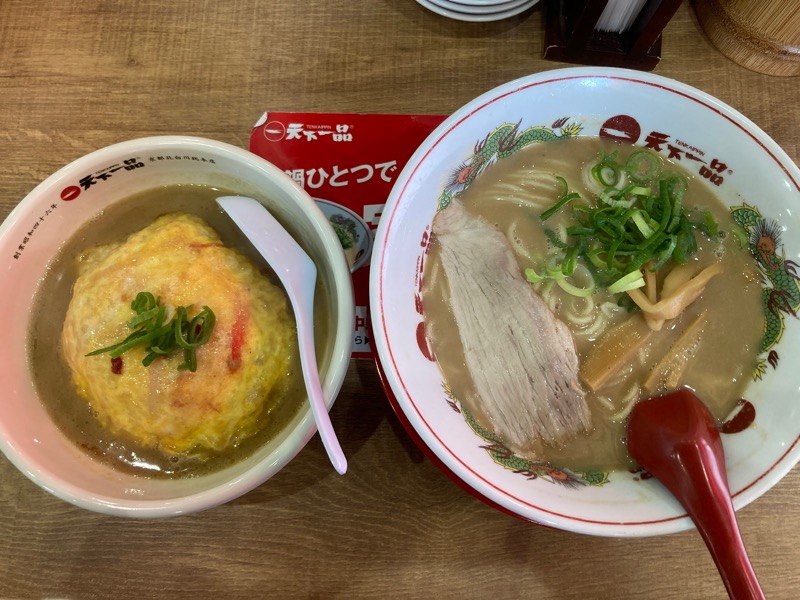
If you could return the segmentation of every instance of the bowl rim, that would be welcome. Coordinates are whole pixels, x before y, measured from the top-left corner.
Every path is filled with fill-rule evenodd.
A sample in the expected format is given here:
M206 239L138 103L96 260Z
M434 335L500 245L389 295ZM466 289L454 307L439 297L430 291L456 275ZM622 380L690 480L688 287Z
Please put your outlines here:
M336 284L330 295L337 304L333 322L329 367L323 382L329 412L343 384L349 365L355 314L351 275L343 252L335 251L341 247L332 227L312 197L277 166L249 151L227 143L197 136L164 135L142 137L119 142L94 150L67 163L34 187L9 213L0 226L0 239L16 229L25 211L48 192L60 190L61 184L112 156L118 156L178 147L200 149L228 157L235 161L264 172L294 202L303 206L313 229L322 241L331 270L332 279ZM294 428L271 453L228 481L201 491L173 498L149 499L112 498L92 494L57 473L44 470L26 455L21 453L4 435L5 426L0 422L0 450L13 465L36 484L53 495L79 507L110 515L143 518L171 517L209 509L234 499L256 488L278 472L302 450L317 430L310 408L306 403Z
M408 414L404 407L404 399L409 402L405 386L398 378L395 358L389 347L382 304L384 252L387 246L387 233L400 209L400 200L420 165L447 135L479 110L508 96L528 88L565 80L610 79L649 86L679 95L715 112L745 133L779 165L796 190L800 191L800 169L777 143L751 120L729 105L701 90L673 79L650 73L611 67L568 67L539 72L518 78L496 86L463 105L442 122L417 149L399 175L388 199L375 238L373 264L370 279L370 312L372 321L374 354L383 372L382 379L395 412L402 411L401 421L414 431L413 440L424 443L423 452L437 458L433 462L452 478L456 477L471 494L493 506L524 520L573 532L613 537L633 537L670 534L695 527L685 512L676 516L644 521L616 522L588 519L555 512L515 498L497 489L441 443L433 428L419 414ZM785 451L773 465L733 497L734 506L737 511L766 492L788 473L800 459L800 437L788 443Z

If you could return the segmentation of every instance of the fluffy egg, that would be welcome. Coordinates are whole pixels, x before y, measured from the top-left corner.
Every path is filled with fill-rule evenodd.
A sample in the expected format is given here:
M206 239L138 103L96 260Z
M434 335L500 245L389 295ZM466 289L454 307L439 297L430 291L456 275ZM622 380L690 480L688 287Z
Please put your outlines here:
M171 455L194 454L224 449L253 434L269 407L271 397L284 391L296 350L296 326L284 291L264 276L252 262L241 253L225 246L215 231L199 218L185 213L164 215L121 243L96 247L83 254L62 331L61 346L79 395L87 400L100 423L110 432ZM122 363L112 364L109 354L87 355L91 352L120 342L131 333L128 323L133 316L131 301L142 291L150 292L168 307L188 306L190 318L207 305L217 318L210 341L197 349L197 371L179 370L183 353L156 358L150 365L144 366L145 346L137 346L121 355Z

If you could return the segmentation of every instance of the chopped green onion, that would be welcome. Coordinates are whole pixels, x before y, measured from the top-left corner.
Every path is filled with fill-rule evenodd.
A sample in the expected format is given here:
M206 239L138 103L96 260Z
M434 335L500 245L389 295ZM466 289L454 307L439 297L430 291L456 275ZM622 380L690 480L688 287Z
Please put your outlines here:
M547 278L556 280L565 278L567 276L563 272L562 268L559 264L559 266L555 268L548 267L545 271Z
M561 240L556 232L550 228L546 228L544 231L546 236L552 245L560 249L565 249L569 246L565 242Z
M618 182L620 177L620 173L619 169L612 165L599 163L593 167L591 171L592 175L597 182L603 186L608 187L614 187Z
M615 188L610 187L599 194L599 199L609 206L629 208L636 202L635 198L630 198L624 201L624 194Z
M591 172L594 179L601 185L605 187L614 187L622 180L622 172L625 167L616 162L617 153L616 151L609 155L600 154L599 158L599 162L592 167Z
M565 205L573 200L580 198L579 194L574 192L570 194L568 184L564 178L556 175L556 180L561 186L563 190L559 199L553 206L541 213L540 218L543 222L548 219Z
M622 238L615 238L612 242L610 247L607 252L607 256L606 265L610 271L613 267L614 259L615 259L617 252L622 244Z
M672 256L673 260L678 264L686 264L689 258L695 254L697 249L697 242L691 229L691 225L688 220L684 218L680 224L680 230L677 234L677 244Z
M590 262L595 268L600 269L605 269L607 266L607 262L601 258L601 254L604 254L605 252L602 248L596 247L585 253Z
M632 153L628 158L625 165L626 171L631 179L640 183L645 183L653 180L657 178L661 171L661 161L658 155L648 150L639 150Z
M704 211L702 216L703 218L702 224L698 226L700 227L709 238L715 238L719 236L719 229L717 224L710 212L711 211Z
M654 262L650 269L653 272L657 272L672 256L677 244L678 236L668 236L668 244L666 248L658 252L654 257Z
M156 308L160 302L160 298L155 298L153 294L149 292L139 292L132 302L131 307L139 316L146 311Z
M571 276L574 272L576 267L578 254L580 247L577 245L570 248L567 252L562 263L561 272L566 276Z
M581 202L571 203L572 221L565 227L566 239L549 228L544 231L551 243L558 251L534 277L539 282L575 287L569 279L581 263L590 269L597 284L608 289L610 293L619 293L644 286L643 269L658 271L671 260L678 264L686 263L697 251L697 230L711 239L719 235L719 229L709 212L691 221L683 204L689 183L685 176L672 172L662 172L662 158L655 153L642 150L632 153L623 166L616 162L617 153L601 155L592 169L592 177L604 186L596 196L594 205ZM570 201L569 184L562 178L557 178L561 191L558 203L542 214L542 219L550 216ZM746 231L732 232L746 244ZM631 183L623 184L624 175L629 174Z
M593 284L588 287L584 288L579 287L572 284L565 279L556 279L555 282L561 289L573 296L585 298L593 294L595 290L595 286Z
M555 176L556 181L560 188L561 188L561 192L559 193L559 197L563 197L569 193L569 185L565 178L561 176Z
M731 233L735 238L738 245L742 248L746 248L749 243L749 235L747 231L736 223L730 229Z
M128 321L128 327L135 330L120 343L90 352L85 356L92 356L110 352L111 358L117 358L132 348L143 345L147 353L141 364L148 367L156 357L169 355L182 349L184 353L184 362L177 369L195 372L197 367L196 349L209 341L215 324L215 314L206 306L190 320L188 316L188 307L181 306L176 308L172 320L165 325L166 307L160 304L160 298L155 298L151 292L140 292L132 302L131 307L137 314Z
M631 218L634 223L637 227L645 239L650 238L655 232L645 217L646 213L641 210L637 210L632 213Z
M684 192L681 191L672 195L672 217L667 228L667 232L673 232L680 222L682 215L682 205Z
M614 294L642 287L645 285L644 277L641 271L635 270L622 277L608 287L608 292Z
M679 194L683 196L687 190L688 186L688 180L683 175L672 172L666 174L662 179L667 182L668 190L671 195L675 195Z
M572 236L581 237L594 234L595 230L589 227L571 226L566 228L567 235Z
M536 284L542 282L545 278L537 274L533 268L526 268L524 272L528 282Z

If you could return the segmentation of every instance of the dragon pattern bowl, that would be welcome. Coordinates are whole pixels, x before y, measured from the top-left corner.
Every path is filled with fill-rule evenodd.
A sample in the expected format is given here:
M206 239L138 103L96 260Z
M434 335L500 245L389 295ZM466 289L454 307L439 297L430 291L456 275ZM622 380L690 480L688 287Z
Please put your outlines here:
M776 484L800 459L800 370L791 367L800 352L800 269L800 170L765 132L730 106L692 87L659 76L620 69L584 67L543 72L502 85L469 102L440 125L418 149L400 175L387 202L374 244L371 274L371 307L374 349L394 409L412 436L447 474L478 497L501 510L536 523L586 534L623 537L667 534L693 527L685 511L662 485L642 471L574 472L560 465L534 461L516 455L469 417L444 381L426 340L421 297L422 274L436 210L502 157L526 145L574 135L614 138L649 148L677 162L704 181L730 209L736 222L748 233L750 249L762 275L765 325L757 367L744 397L721 426L734 508L742 508Z

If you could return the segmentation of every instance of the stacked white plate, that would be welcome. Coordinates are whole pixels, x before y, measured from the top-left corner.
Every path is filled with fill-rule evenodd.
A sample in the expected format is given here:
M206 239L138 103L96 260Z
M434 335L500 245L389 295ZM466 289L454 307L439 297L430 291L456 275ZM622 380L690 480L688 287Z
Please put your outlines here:
M540 0L416 0L419 4L440 15L457 20L475 22L483 22L500 20L517 15L534 6Z

